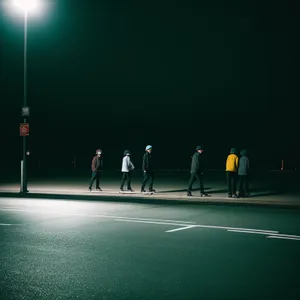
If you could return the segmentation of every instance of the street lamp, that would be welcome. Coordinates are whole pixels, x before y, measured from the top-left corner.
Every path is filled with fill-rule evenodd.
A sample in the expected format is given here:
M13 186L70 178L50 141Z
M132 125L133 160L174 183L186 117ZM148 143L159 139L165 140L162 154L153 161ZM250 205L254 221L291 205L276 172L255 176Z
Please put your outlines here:
M15 0L14 2L15 6L23 11L24 15L24 53L23 51L24 59L24 63L23 74L24 78L23 93L23 110L22 115L24 118L24 124L26 124L27 118L25 118L29 116L29 111L27 107L27 33L28 13L36 9L38 5L38 0ZM24 193L28 192L27 187L27 163L26 159L27 151L27 137L25 133L23 136L23 147L22 151L21 170L21 178L20 193Z

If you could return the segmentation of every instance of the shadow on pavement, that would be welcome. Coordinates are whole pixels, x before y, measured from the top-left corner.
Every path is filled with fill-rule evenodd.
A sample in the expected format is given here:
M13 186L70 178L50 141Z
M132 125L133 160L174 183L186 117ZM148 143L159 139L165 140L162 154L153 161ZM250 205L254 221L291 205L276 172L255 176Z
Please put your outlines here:
M183 189L171 190L166 190L160 191L159 189L159 194L169 193L182 192L187 192L187 188ZM192 191L200 191L200 188L193 188ZM213 188L209 187L208 188L204 188L205 192L206 190L210 190Z

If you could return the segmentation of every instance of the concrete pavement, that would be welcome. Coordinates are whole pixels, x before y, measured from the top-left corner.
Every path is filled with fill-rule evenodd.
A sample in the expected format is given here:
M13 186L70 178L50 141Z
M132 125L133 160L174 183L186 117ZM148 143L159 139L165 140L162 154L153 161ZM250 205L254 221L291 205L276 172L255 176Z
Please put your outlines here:
M261 172L252 176L251 189L251 197L235 199L227 197L226 184L224 178L224 172L208 172L204 179L205 187L211 198L201 197L196 182L194 186L193 197L186 197L186 190L189 172L158 172L155 184L156 194L152 195L143 195L139 192L141 178L136 173L133 179L133 187L136 193L132 194L119 194L120 172L108 172L103 174L101 181L102 192L95 192L90 193L87 188L89 179L88 172L86 178L74 174L61 176L41 176L30 178L28 186L30 193L23 195L19 195L19 183L15 181L5 182L0 183L0 197L28 197L57 198L66 197L69 199L75 199L79 197L81 199L91 200L104 199L114 201L143 201L147 202L151 201L204 203L221 203L236 204L259 205L268 205L300 208L300 194L298 191L298 181L299 177L298 173L292 172Z

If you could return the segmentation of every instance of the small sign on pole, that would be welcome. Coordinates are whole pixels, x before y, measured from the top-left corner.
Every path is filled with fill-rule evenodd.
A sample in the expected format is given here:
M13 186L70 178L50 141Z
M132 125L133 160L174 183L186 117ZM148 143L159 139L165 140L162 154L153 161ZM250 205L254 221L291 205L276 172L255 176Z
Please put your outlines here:
M25 117L29 117L30 115L30 108L27 106L23 106L22 109L22 116Z
M29 124L27 123L20 123L20 136L29 136Z

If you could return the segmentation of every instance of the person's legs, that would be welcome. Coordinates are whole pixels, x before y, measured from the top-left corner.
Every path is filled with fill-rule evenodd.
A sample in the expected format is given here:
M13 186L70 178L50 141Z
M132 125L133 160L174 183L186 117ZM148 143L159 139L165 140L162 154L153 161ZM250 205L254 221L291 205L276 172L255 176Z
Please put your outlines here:
M227 182L228 194L230 197L232 194L232 188L231 179L232 175L231 177L231 173L230 171L226 171Z
M203 183L203 178L202 174L197 174L197 178L200 184L200 192L201 194L205 194Z
M124 184L126 180L126 172L122 172L122 177L120 186L120 190L122 190L124 186Z
M100 189L100 171L97 171L96 174L96 188L99 189Z
M127 178L127 190L131 190L131 172L127 172L126 176Z
M89 189L92 189L93 184L96 178L96 174L97 172L92 171L92 173L90 181Z
M239 178L238 183L238 194L242 194L243 192L243 177L244 176L240 175L237 177Z
M150 179L149 177L150 180L149 185L149 191L153 191L154 176L154 172L152 170L149 175Z
M237 187L237 174L236 172L232 172L232 191L234 195L236 195Z
M244 187L245 193L248 197L249 195L249 179L248 175L245 175L244 177L245 185L245 189Z
M145 189L145 187L149 178L149 174L146 172L144 172L144 176L141 188L141 191L144 191Z
M189 182L187 192L190 193L191 193L193 184L196 179L196 175L195 173L191 173Z

